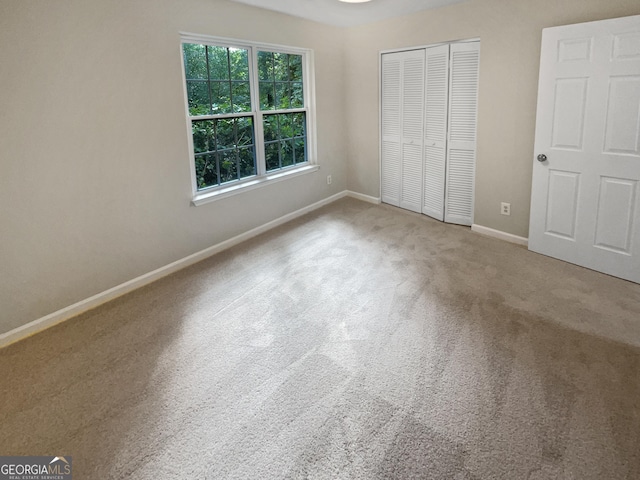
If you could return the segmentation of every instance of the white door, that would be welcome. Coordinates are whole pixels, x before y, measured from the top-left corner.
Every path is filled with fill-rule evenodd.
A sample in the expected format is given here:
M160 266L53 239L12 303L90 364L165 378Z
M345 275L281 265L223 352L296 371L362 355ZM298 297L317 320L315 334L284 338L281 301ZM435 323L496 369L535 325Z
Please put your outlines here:
M423 185L422 181L423 173L422 151L423 145L425 52L421 50L387 54L382 55L382 146L381 151L382 185L382 201L394 205L417 212L421 212Z
M448 128L445 201L444 222L471 226L473 222L476 150L477 99L478 93L480 42L475 42L451 44L450 61Z
M422 212L441 221L444 221L444 209L447 142L448 111L449 73L449 44L426 48L426 79L425 112L424 182L424 200Z
M640 282L640 124L640 16L622 18L547 29L543 30L533 173L529 243L530 250L636 282Z
M422 212L441 221L466 225L472 225L473 221L478 80L480 43L476 41L431 47L426 48L425 138L424 147L424 199Z
M381 153L381 196L382 202L396 206L400 205L401 150L401 56L394 54L384 54L381 59Z

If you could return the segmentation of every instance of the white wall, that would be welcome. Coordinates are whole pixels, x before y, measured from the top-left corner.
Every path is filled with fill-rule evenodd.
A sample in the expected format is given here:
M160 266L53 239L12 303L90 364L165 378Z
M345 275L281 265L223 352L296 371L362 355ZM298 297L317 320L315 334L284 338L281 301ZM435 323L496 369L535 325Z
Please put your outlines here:
M462 39L481 38L481 48L475 213L475 223L523 237L528 236L534 133L541 32L546 27L631 15L640 14L640 0L471 0L464 3L347 30L347 47L346 68L349 104L348 114L349 140L348 188L368 195L379 196L378 122L379 84L369 79L378 78L378 55L380 50L425 45ZM502 201L511 203L511 216L500 215L500 205Z
M343 30L220 0L0 0L0 334L346 189L346 139L343 109ZM180 31L222 36L311 48L315 50L319 171L199 207L190 206L191 186L181 71ZM332 173L333 185L326 186L327 175Z

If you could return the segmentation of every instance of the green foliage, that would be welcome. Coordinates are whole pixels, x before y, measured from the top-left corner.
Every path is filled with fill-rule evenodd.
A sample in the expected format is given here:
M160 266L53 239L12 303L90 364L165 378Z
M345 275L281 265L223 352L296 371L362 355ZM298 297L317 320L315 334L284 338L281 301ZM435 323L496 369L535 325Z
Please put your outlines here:
M280 168L279 151L279 141L268 143L265 144L265 152L266 170L269 171L276 170Z
M217 171L216 155L196 155L195 158L196 175L198 183L198 190L212 186L218 185L219 183Z
M299 108L304 107L304 102L302 78L302 55L258 51L258 66L260 98L260 110L269 110Z
M208 188L256 174L256 170L253 117L245 117L205 120L192 120L192 129L195 158L196 176L199 189Z
M306 162L306 150L305 113L301 112L294 113L266 114L263 118L263 128L265 144L265 154L267 171L271 171L301 163Z
M208 78L207 63L207 55L206 46L195 44L183 44L183 54L185 66L185 74L187 79L196 79L207 80Z
M183 44L183 53L185 65L185 73L187 81L187 92L190 116L195 116L246 112L251 111L251 101L249 79L248 51L244 49L194 44Z

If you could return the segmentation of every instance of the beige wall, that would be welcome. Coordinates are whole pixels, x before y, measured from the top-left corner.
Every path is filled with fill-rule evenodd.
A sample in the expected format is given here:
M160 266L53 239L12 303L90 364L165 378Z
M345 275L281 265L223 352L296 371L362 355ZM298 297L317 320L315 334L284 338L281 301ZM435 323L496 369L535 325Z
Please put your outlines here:
M373 196L379 196L378 123L378 51L479 36L482 40L476 204L476 223L526 237L527 233L540 34L543 27L640 13L638 0L473 0L455 6L362 27L338 29L222 0L0 0L0 334L346 189ZM315 50L319 171L197 208L190 206L191 189L179 42L179 31L231 37L311 48ZM512 202L512 217L498 215L499 201ZM333 185L326 186L327 174L333 175Z
M343 30L224 1L212 0L0 0L0 334L346 189L346 139L343 109ZM199 207L190 206L191 186L181 71L179 31L223 36L311 48L315 50L319 171ZM328 173L333 175L332 186L325 184Z
M379 97L378 83L370 80L378 77L378 55L380 50L424 45L461 39L481 38L481 50L475 212L475 223L524 237L528 236L534 132L541 31L546 27L631 15L640 13L640 1L632 0L472 0L465 3L347 30L346 70L349 105L348 114L349 140L348 189L379 197L378 109ZM502 201L511 203L511 216L500 216L499 208Z

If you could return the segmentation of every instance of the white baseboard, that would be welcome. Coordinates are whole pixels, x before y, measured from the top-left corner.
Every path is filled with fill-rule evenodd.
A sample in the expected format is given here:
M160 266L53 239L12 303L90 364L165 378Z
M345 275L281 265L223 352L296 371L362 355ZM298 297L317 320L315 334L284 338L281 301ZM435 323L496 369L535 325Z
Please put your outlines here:
M23 339L71 318L168 275L200 261L283 224L344 197L352 195L347 190L288 214L227 240L164 266L83 300L0 335L0 348Z
M382 200L378 197L374 197L356 192L352 191L346 191L346 195L349 197L353 198L370 203L375 204L380 204Z
M507 241L507 242L514 243L519 245L528 246L528 238L522 237L505 232L497 230L487 227L475 224L472 224L471 230L477 233L485 235Z

